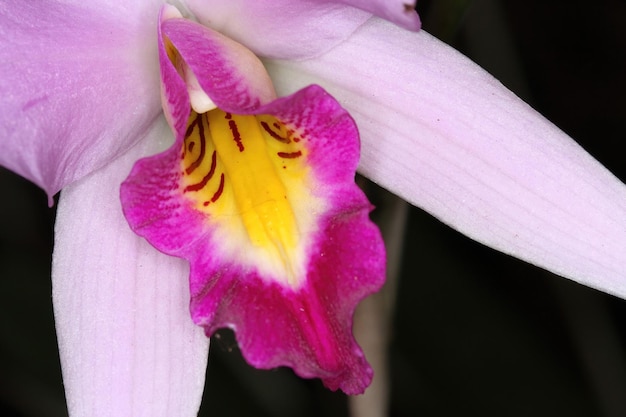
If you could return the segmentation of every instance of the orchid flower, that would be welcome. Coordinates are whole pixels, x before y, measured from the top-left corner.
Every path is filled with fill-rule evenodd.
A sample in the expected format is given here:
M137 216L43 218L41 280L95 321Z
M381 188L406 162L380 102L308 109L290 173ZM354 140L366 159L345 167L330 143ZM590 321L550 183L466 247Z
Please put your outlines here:
M9 0L0 5L0 33L6 42L0 63L2 165L40 185L50 196L63 189L58 211L53 269L53 294L64 380L71 415L193 415L198 409L204 380L208 343L202 328L194 325L188 314L188 300L195 295L193 259L191 294L188 284L190 269L186 261L163 254L131 231L131 227L162 251L183 257L196 235L172 235L172 230L140 231L156 219L159 207L140 204L155 196L163 197L168 183L142 188L156 173L142 174L157 156L201 146L191 137L201 132L196 114L218 107L228 127L228 115L273 115L266 134L286 138L298 115L289 109L294 106L301 112L318 111L345 124L339 132L353 131L349 119L331 97L310 84L322 85L354 119L360 134L359 172L478 241L589 286L624 297L626 187L559 130L469 60L419 29L418 16L397 1L232 1L188 0L179 10L200 23L166 23L175 20L158 1L119 2L21 2ZM258 71L250 71L237 47L226 47L214 67L193 64L187 35L202 27L222 33L214 38L230 38L262 58L279 99L275 100ZM249 108L206 84L219 62L227 62L232 81L244 80L244 98L258 98ZM256 346L279 343L269 334L256 336L249 359L259 367L286 363L266 358ZM379 240L363 217L368 209L356 190L348 192L358 207L359 220L348 224L369 231L367 242ZM354 302L380 285L378 281L359 291L345 306L336 306L343 327L349 326ZM361 374L359 388L351 388L289 360L301 375L322 377L330 387L356 392L369 380ZM349 371L369 372L348 336L334 350L349 349ZM213 321L216 300L200 307L199 323L207 328L233 321ZM324 155L319 165L342 172L332 155ZM297 292L304 284L285 272L285 283ZM333 238L351 237L362 252L365 246L352 231ZM347 166L355 163L353 145L349 145ZM335 202L331 193L322 196L322 206ZM169 234L161 247L154 233ZM159 95L160 75L163 79L163 108ZM308 208L315 212L317 194ZM234 304L231 309L255 307ZM367 270L367 264L349 266Z

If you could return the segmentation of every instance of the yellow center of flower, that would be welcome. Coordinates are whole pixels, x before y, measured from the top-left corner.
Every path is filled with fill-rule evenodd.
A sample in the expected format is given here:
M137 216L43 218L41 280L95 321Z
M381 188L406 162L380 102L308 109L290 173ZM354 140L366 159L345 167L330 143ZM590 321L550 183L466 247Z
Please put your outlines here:
M182 174L181 188L184 194L192 199L196 209L206 214L208 224L214 228L214 244L217 250L249 267L255 267L262 277L296 288L304 278L306 236L310 236L313 228L313 214L321 202L310 193L309 169L306 163L306 150L302 143L300 134L289 128L272 116L248 116L234 115L217 109L201 114L191 112L182 153Z

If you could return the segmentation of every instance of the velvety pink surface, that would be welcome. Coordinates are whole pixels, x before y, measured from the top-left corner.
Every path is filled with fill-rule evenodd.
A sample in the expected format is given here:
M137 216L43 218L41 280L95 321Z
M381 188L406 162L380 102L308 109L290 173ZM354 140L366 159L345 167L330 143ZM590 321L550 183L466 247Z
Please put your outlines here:
M132 229L163 252L188 259L191 264L191 310L194 321L204 327L208 335L222 327L234 328L244 356L252 364L261 368L288 366L303 377L320 377L330 389L340 388L350 394L361 393L371 380L371 371L351 333L352 317L357 303L364 297L379 289L383 284L385 259L383 243L377 228L367 219L371 206L353 181L358 158L358 137L352 119L334 100L318 87L312 86L290 97L283 98L257 109L258 114L270 114L305 133L301 143L308 151L307 163L312 167L315 187L311 192L324 198L329 208L316 214L316 233L306 251L308 260L304 285L296 290L262 279L255 269L243 268L236 259L225 259L219 256L214 229L207 217L193 208L193 202L185 198L179 188L180 154L184 132L179 132L176 144L163 154L138 161L127 180L122 184L121 195L125 215Z
M371 382L372 372L352 334L352 318L358 301L382 287L384 276L384 251L379 231L368 219L369 203L356 187L342 192L341 201L320 219L320 228L313 247L309 249L309 263L305 285L295 292L276 283L269 284L253 271L246 271L236 264L211 257L208 248L197 248L191 270L192 298L191 310L194 321L205 327L208 336L219 328L228 327L234 330L244 357L254 366L267 369L279 366L289 366L301 377L318 377L332 390L340 389L349 394L361 394Z
M182 19L169 19L162 22L159 42L161 46L163 36L167 37L176 48L191 72L196 76L202 89L206 92L210 92L211 99L221 109L240 113L250 111L276 98L271 82L261 61L248 50L220 34L210 29L189 20Z
M0 4L0 36L2 43L0 50L0 137L1 143L0 164L27 178L43 188L51 196L67 184L101 167L123 153L144 136L160 113L158 97L158 78L154 29L158 9L154 1L143 1L133 5L78 3L6 0Z
M261 62L257 59L252 60L232 50L232 41L210 29L184 19L166 19L163 15L165 9L162 9L159 18L158 33L158 43L163 111L175 134L182 135L186 129L187 121L191 110L187 87L179 72L184 71L192 71L200 84L214 102L223 110L239 114L253 111L261 105L270 101L275 97L273 87ZM187 67L183 69L176 68L168 56L165 45L165 36L175 46Z

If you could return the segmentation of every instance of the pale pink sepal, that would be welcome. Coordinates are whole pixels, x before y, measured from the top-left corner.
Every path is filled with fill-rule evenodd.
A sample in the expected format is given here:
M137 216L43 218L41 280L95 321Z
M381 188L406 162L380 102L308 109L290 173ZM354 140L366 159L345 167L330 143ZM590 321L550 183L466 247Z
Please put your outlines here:
M408 30L416 31L421 28L421 21L415 9L416 1L412 0L338 0L337 2L353 6L369 12L379 17L394 23Z
M186 4L197 19L204 25L210 27L243 44L260 56L280 58L308 58L326 51L345 39L371 16L368 12L336 2L303 0L186 0Z
M156 54L155 25L158 8L155 1L143 1L125 5L111 2L29 2L6 0L0 6L0 93L0 164L41 186L51 196L67 184L84 176L122 154L142 137L160 113Z
M316 59L296 63L283 61L268 63L278 94L286 94L312 82L320 83L350 111L359 126L362 142L360 172L465 234L487 245L584 284L626 298L626 187L565 134L532 109L471 61L425 32L409 33L379 19L372 19L344 43Z
M66 188L62 193L57 219L52 279L54 307L64 382L70 416L110 417L131 416L191 417L197 414L203 391L208 351L208 340L201 329L193 324L189 316L188 263L160 253L130 230L121 212L118 187L135 160L155 151L155 139L171 136L165 123L161 123L150 138L104 169Z
M419 17L414 9L415 1L389 0L340 0L336 1L320 0L186 0L186 4L200 22L244 44L260 56L284 59L301 59L313 57L330 49L344 40L373 14L393 22L409 30L419 30L421 25Z

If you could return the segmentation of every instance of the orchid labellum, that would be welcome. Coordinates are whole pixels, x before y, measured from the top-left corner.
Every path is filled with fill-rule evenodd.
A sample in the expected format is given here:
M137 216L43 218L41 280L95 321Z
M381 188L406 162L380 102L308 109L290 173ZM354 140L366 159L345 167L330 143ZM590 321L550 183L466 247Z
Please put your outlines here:
M191 315L194 321L205 328L208 336L221 327L233 327L246 359L256 367L271 368L286 364L304 377L321 377L327 386L352 394L361 393L370 382L372 373L351 334L351 320L357 301L381 287L384 279L384 249L380 235L368 218L370 205L354 181L359 152L358 134L353 121L331 96L315 85L288 97L276 100L270 80L261 63L249 50L209 29L185 19L170 9L164 9L159 34L159 44L165 113L177 140L168 151L137 163L121 189L122 206L132 229L162 252L190 260Z

